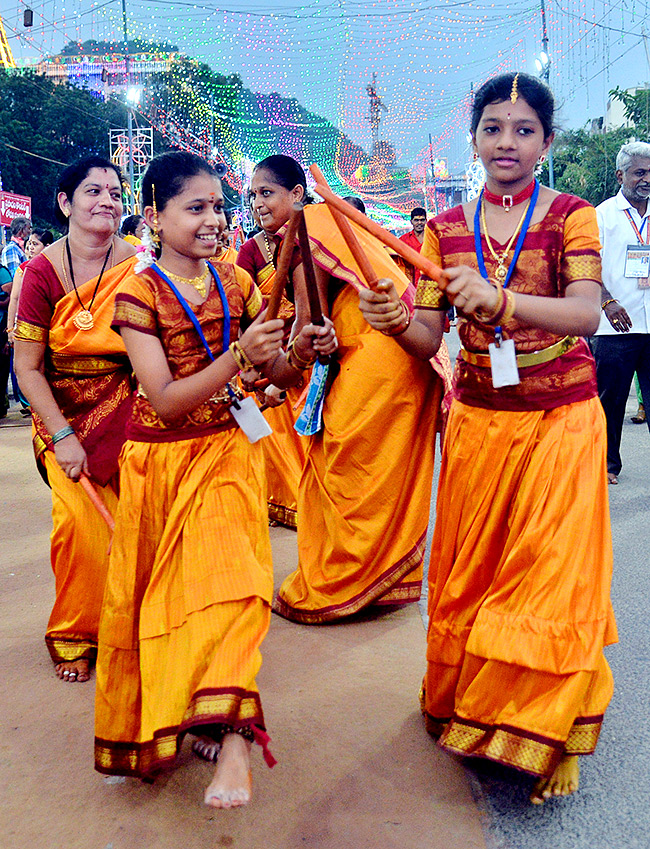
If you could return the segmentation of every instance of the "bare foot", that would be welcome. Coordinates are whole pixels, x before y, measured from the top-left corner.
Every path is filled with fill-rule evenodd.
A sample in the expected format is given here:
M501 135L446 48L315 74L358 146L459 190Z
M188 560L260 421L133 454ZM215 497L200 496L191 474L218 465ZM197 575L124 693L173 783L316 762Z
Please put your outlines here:
M250 767L250 755L251 743L238 734L230 733L224 736L214 777L206 791L204 799L206 804L221 809L239 807L247 804L250 800L252 792L252 779Z
M216 764L221 748L221 743L216 741L209 737L205 736L199 736L193 741L192 746L193 752L203 759Z
M559 763L551 777L540 779L535 785L530 797L531 803L541 805L546 800L553 796L568 796L576 792L579 786L579 767L578 756L564 756Z
M612 485L616 485L619 483L617 475L613 473L609 472L608 473L608 484Z
M59 679L70 682L87 682L90 678L90 668L88 659L77 659L79 660L62 662L55 665L55 673Z

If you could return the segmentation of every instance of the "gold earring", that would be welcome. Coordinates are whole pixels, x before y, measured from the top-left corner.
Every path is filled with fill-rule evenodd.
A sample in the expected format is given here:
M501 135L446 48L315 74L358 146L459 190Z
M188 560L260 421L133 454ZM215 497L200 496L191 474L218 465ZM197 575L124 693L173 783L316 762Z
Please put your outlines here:
M157 208L155 194L155 186L152 182L152 196L153 218L152 242L156 248L161 248L161 240L159 230L159 226Z

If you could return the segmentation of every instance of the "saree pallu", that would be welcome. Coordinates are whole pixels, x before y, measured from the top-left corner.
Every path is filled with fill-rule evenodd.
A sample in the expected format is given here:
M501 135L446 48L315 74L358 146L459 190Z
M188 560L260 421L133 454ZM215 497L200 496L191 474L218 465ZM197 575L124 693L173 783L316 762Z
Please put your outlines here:
M340 368L324 403L322 432L307 438L307 457L299 487L298 568L281 585L273 610L285 617L305 624L318 624L346 617L371 604L391 604L417 601L420 597L425 538L428 523L436 428L441 397L441 380L428 362L421 362L407 355L395 341L370 328L359 309L356 289L361 285L359 269L340 239L326 208L305 208L314 261L346 284L335 298L331 313L339 344L337 355ZM408 282L380 245L362 238L374 268L383 276L392 275L400 294L407 295Z
M293 428L300 411L292 409L302 396L302 388L292 387L286 390L286 402L276 407L269 407L262 413L274 432L261 440L267 477L267 496L269 519L294 530L297 525L297 502L299 481L305 459L305 442ZM269 299L277 273L271 262L265 262L254 240L250 240L256 250L246 249L251 255L244 263L238 263L250 273L254 271L254 278L265 299ZM290 332L294 317L294 306L283 296L281 301L279 317L285 320L286 334Z
M261 446L250 444L240 429L232 428L215 434L174 442L126 442L121 460L121 494L100 629L97 669L95 764L99 772L146 777L172 765L186 732L209 733L210 725L251 726L259 743L266 746L264 719L255 677L261 663L260 645L269 627L272 572Z
M429 579L429 616L427 666L421 698L428 730L448 749L458 754L485 757L537 776L551 775L562 755L593 753L613 687L612 675L603 654L603 646L616 642L616 629L609 594L613 566L606 477L604 416L597 397L548 410L497 411L454 403L449 420L441 471Z
M65 293L54 268L45 256L39 255L26 268L19 309L16 336L21 341L45 343L45 375L57 403L86 451L91 476L101 489L101 495L111 512L115 507L118 488L118 456L124 442L126 425L131 411L133 394L130 365L121 338L110 329L116 289L131 271L134 260L127 260L105 273L93 304L94 327L86 331L78 330L72 320L80 309L76 293ZM33 412L34 428L33 444L39 468L52 488L53 512L53 529L51 537L51 563L55 578L56 598L46 632L46 642L54 663L94 657L104 581L108 562L109 535L105 524L93 508L84 492L64 475L56 462L50 435L37 414ZM80 299L87 304L92 300L96 278L78 287Z

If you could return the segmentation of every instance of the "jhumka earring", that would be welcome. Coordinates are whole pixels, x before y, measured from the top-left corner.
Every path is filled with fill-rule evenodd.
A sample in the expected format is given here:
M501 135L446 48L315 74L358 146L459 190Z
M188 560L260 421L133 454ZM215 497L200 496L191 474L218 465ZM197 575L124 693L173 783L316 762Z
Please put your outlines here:
M513 80L510 96L511 103L516 103L518 98L518 81L519 73L517 73Z
M153 218L153 227L151 237L153 244L157 249L161 247L161 240L159 232L159 226L155 193L155 186L152 182L152 196Z
M474 150L473 157L473 161L477 161L479 157L477 152L475 151Z

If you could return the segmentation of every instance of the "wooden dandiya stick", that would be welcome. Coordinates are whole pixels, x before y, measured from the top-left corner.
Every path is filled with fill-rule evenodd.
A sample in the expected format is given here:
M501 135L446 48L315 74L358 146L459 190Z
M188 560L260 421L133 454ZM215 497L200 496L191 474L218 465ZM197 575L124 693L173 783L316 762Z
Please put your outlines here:
M314 265L304 213L304 205L297 204L300 208L298 215L298 238L301 255L310 310L311 323L318 326L324 326L325 322L322 309ZM318 355L318 361L324 365L331 361L330 355Z
M115 526L115 521L91 482L85 474L81 472L79 482L85 491L93 505L102 518L106 523L113 533Z
M315 189L323 198L331 210L336 209L346 217L352 220L412 265L420 270L424 275L441 283L443 290L446 284L446 279L443 275L442 269L363 214L354 207L333 193L317 165L310 165L310 171L317 181Z
M282 297L285 290L296 238L302 206L295 203L288 224L279 252L275 279L267 307L266 320L277 318Z

